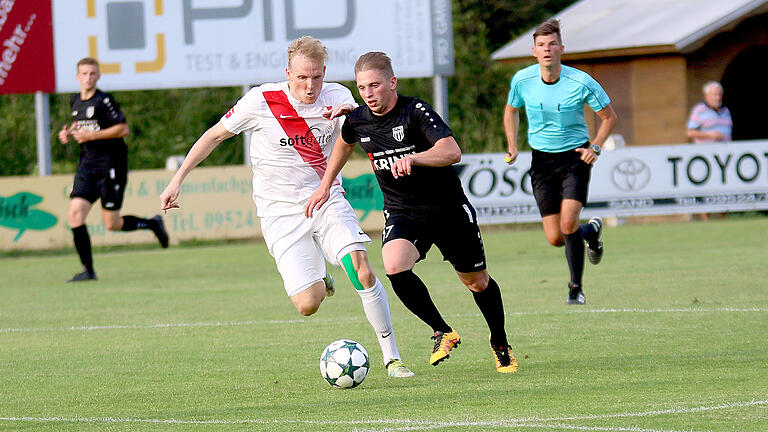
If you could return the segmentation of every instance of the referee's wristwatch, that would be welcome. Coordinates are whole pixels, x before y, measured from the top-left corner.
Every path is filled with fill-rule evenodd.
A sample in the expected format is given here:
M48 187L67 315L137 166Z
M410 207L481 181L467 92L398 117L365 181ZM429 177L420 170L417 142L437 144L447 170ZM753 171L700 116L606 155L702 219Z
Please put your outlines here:
M600 146L593 144L592 145L591 143L590 148L597 156L600 156L601 152L601 150Z

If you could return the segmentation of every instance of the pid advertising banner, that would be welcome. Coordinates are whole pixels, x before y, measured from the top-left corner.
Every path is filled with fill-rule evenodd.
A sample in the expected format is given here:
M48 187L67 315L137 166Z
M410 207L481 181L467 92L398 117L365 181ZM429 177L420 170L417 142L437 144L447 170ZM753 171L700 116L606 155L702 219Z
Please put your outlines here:
M603 152L592 170L588 204L582 214L585 219L594 216L635 216L759 210L768 209L768 141L743 141L733 143L640 147L626 148ZM489 224L540 221L540 215L531 191L530 174L531 152L522 152L514 165L506 165L502 153L465 155L457 166L466 194L477 210L480 224Z
M0 0L0 94L14 93L19 94L39 91L51 92L55 89L54 75L53 37L50 0Z
M368 51L385 51L392 58L397 75L401 77L424 77L438 74L449 75L453 73L453 44L450 0L388 0L375 2L362 0L133 0L53 0L55 33L57 92L77 91L77 84L72 78L76 62L87 55L96 58L102 63L101 86L113 90L244 85L285 79L288 42L304 35L316 36L329 48L326 80L354 80L353 66L359 56Z

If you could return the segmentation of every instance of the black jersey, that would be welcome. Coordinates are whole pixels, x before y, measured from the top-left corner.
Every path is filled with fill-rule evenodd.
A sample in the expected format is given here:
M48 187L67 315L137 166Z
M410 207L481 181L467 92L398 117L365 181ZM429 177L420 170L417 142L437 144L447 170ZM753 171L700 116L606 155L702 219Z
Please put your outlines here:
M72 115L76 127L97 131L108 128L117 124L125 123L126 119L111 94L103 92L97 89L94 95L89 100L82 100L79 93L73 94L70 100ZM81 151L80 158L84 161L121 158L127 158L127 147L123 138L113 138L115 139L97 140L81 143Z
M368 155L377 179L384 196L384 208L388 210L414 212L434 212L466 203L467 199L464 193L454 166L436 167L413 166L411 174L395 179L391 172L392 163L408 154L422 152L431 148L440 139L454 135L451 130L426 102L412 97L399 95L394 108L383 116L374 115L368 106L364 105L357 108L348 115L342 128L342 138L349 143L359 142Z

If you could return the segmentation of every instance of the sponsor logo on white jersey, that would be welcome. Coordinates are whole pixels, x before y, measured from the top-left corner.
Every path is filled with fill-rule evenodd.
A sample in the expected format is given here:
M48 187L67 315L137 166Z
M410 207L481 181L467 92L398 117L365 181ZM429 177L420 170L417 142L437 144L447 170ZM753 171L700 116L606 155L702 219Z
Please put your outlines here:
M279 139L280 146L288 146L293 147L298 146L313 147L317 144L323 150L330 142L334 131L332 125L322 122L311 125L304 136L297 135L290 137Z

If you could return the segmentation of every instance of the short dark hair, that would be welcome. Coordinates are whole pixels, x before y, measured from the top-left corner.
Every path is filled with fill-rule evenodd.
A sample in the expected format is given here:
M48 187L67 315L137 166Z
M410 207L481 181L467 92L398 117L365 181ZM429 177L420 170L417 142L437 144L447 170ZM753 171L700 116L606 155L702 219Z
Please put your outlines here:
M97 69L101 69L100 68L99 62L95 59L91 57L87 57L80 59L77 63L76 68L79 72L79 67L82 65L93 65L97 67Z
M394 76L391 60L386 53L377 51L375 52L368 52L359 57L354 67L355 76L359 72L373 69L382 71L390 77Z
M560 23L558 19L554 18L550 18L537 26L533 34L534 42L536 39L536 37L541 36L556 34L559 42L562 42L560 27Z

